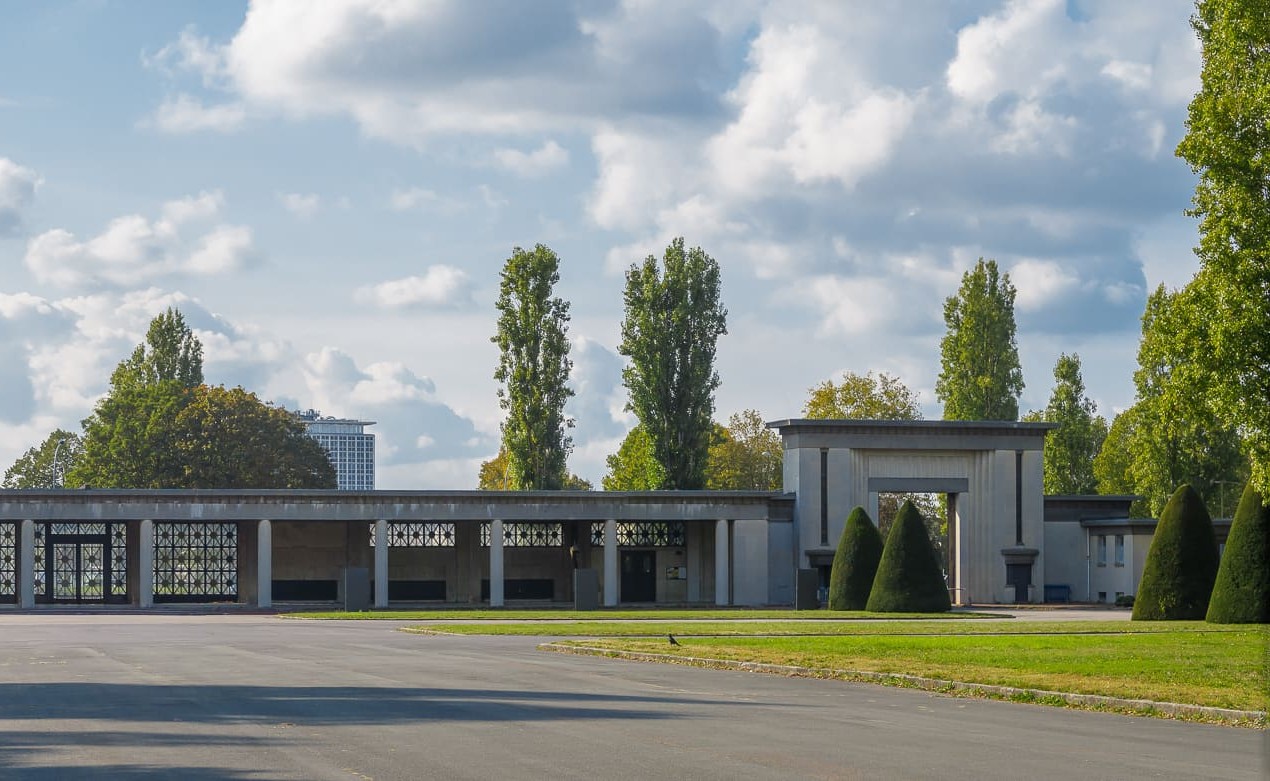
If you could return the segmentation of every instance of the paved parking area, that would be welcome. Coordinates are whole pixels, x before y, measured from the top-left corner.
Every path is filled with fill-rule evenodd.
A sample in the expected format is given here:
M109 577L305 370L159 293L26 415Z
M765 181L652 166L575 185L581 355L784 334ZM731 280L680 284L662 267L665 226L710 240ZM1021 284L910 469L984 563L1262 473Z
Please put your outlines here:
M1260 779L1266 734L1249 730L937 696L885 687L645 664L538 652L533 638L435 637L396 633L393 622L286 621L267 616L13 613L0 613L0 779L168 779L671 778Z

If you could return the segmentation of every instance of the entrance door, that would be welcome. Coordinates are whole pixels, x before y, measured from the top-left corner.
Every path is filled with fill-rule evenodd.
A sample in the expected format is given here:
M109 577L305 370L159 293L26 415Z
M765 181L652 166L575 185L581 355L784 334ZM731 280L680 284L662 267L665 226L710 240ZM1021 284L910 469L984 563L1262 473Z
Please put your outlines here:
M57 603L121 602L127 600L124 528L122 524L82 524L55 523L46 526L44 557L44 583L47 589L46 600Z
M621 551L621 567L620 602L654 602L656 597L655 551L649 550Z

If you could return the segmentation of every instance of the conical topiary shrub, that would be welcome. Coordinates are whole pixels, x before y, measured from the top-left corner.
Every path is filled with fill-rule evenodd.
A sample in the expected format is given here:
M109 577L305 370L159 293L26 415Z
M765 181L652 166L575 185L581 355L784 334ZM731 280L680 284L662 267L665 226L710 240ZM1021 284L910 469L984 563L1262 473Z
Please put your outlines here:
M1147 557L1135 601L1132 616L1133 620L1204 620L1218 567L1218 550L1210 516L1202 500L1190 485L1185 484L1177 489L1161 513Z
M1214 623L1270 623L1270 507L1250 483L1245 489L1231 525L1207 612L1207 621Z
M942 612L951 609L949 592L943 579L941 565L921 516L910 501L906 501L901 507L889 533L867 603L867 610L879 612Z
M856 507L848 517L835 554L830 577L828 606L830 610L865 610L870 592L883 550L884 544L880 533L863 507Z

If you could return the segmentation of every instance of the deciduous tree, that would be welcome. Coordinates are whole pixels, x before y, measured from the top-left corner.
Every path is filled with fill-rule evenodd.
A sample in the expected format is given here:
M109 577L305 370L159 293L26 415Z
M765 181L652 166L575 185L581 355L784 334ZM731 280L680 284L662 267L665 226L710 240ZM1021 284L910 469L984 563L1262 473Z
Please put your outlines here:
M1190 103L1186 134L1176 151L1199 174L1191 214L1199 218L1201 270L1188 287L1203 310L1201 365L1212 377L1212 407L1228 428L1240 428L1252 458L1252 481L1263 496L1270 496L1270 345L1270 199L1270 37L1270 18L1264 0L1199 0L1192 23L1202 46L1201 88Z
M959 293L945 300L944 315L947 331L941 343L941 369L936 385L936 394L944 405L944 420L1018 420L1018 398L1024 386L1017 348L1014 309L1016 292L1007 274L1000 273L995 261L980 258L974 269L964 272Z
M61 487L65 485L65 476L78 459L82 449L82 441L78 435L62 429L56 429L40 445L30 448L7 469L0 487L12 489Z
M839 384L827 380L809 390L809 396L803 410L805 417L815 419L856 419L921 420L921 412L916 395L897 377L881 371L876 377L872 372L862 375L852 372L844 372Z
M548 490L564 488L568 476L566 463L573 444L566 431L574 423L564 415L564 405L573 392L567 384L572 365L567 331L569 304L552 292L559 279L559 261L555 253L541 243L529 252L516 247L501 271L497 331L491 339L499 348L500 356L494 379L499 381L498 399L507 416L502 424L502 443L507 455L506 474L512 488L520 490Z
M631 360L622 375L629 392L628 408L635 413L650 440L654 457L664 472L661 489L699 489L705 486L707 460L713 430L714 392L720 383L714 364L718 336L726 333L726 311L720 300L721 277L718 263L700 248L685 250L683 238L675 238L667 248L660 264L653 255L627 269L624 296L625 311L620 352Z
M1061 354L1054 368L1055 383L1046 409L1029 414L1023 419L1057 424L1059 428L1049 431L1044 444L1043 459L1044 492L1048 494L1092 494L1098 489L1093 464L1108 433L1108 422L1097 414L1097 406L1086 394L1082 376L1079 355Z
M665 484L665 476L663 467L655 458L651 440L642 425L636 425L627 434L620 446L618 452L607 457L606 462L608 471L601 481L603 489L609 491L626 491L657 490Z
M767 428L758 410L748 409L730 416L728 426L720 431L718 441L709 448L706 488L717 490L779 490L782 482L783 448L780 436L774 431Z

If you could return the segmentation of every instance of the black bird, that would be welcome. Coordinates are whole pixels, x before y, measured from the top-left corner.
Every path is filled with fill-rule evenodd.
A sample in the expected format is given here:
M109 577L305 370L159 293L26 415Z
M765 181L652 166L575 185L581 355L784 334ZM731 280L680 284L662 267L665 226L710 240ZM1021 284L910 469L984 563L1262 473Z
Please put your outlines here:
M669 644L674 646L678 646L681 644L674 638L673 634L667 634Z

